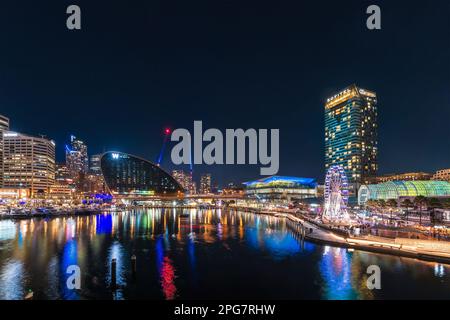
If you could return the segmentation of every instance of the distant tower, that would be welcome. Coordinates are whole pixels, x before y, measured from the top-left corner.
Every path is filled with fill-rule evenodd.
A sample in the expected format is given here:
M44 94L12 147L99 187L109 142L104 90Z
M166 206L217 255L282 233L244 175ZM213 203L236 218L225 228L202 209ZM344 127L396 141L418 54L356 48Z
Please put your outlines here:
M173 170L172 173L172 177L182 186L186 193L191 194L196 194L196 185L194 181L193 183L192 176L192 171L188 173L182 170Z
M92 155L90 158L90 165L89 170L90 174L99 175L101 175L101 154L95 154L97 155Z
M182 170L173 170L172 173L172 177L182 186L185 191L188 191L188 186L186 176L184 171Z
M210 194L211 192L211 174L207 173L208 174L203 174L200 179L200 194Z
M87 174L89 170L89 162L87 148L86 144L72 135L70 144L66 146L66 161L67 169L72 178L76 181L79 178L80 174Z
M358 188L361 184L370 182L371 178L375 177L378 169L377 156L378 151L377 130L377 96L375 92L360 88L355 85L351 85L335 95L327 99L325 106L325 169L328 170L334 166L340 166L344 169L349 182L350 196L350 202L354 202Z

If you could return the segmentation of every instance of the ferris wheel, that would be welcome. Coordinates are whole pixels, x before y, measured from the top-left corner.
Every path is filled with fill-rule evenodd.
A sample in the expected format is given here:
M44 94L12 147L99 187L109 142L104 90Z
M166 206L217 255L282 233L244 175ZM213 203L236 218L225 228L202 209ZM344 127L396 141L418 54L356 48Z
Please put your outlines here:
M344 170L342 166L335 165L329 168L326 175L325 182L325 189L324 196L325 196L323 217L331 221L344 220L348 219L348 213L347 209L349 194L349 189L348 180Z

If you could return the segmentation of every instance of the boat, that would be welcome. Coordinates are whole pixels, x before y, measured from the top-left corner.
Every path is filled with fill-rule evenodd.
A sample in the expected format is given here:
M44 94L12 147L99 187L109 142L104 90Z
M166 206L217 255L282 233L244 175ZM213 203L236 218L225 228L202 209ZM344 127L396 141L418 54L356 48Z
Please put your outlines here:
M11 209L11 210L9 214L14 217L27 217L31 215L31 211L29 210L24 209L20 208Z

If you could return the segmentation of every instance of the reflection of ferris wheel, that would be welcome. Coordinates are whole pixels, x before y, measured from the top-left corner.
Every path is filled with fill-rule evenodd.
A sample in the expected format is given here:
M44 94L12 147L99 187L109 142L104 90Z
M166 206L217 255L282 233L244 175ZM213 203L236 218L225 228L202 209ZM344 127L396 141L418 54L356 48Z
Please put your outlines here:
M330 220L334 220L347 219L348 215L347 209L349 194L348 184L348 180L344 170L342 166L332 166L327 172L325 182L325 200L324 204L325 206L323 215L326 219Z

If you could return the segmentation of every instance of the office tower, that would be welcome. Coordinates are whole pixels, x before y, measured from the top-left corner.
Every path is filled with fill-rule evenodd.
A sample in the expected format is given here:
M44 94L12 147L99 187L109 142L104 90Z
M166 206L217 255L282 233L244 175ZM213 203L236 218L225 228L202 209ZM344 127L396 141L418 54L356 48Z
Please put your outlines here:
M173 170L172 172L172 176L183 188L186 193L192 194L196 194L197 192L197 188L196 184L193 180L192 176L192 172L186 173L185 171L181 170Z
M90 158L90 169L89 167L90 174L97 175L101 175L101 154L95 154L97 155L92 155Z
M368 183L372 178L376 176L378 168L377 159L378 148L377 143L377 93L360 88L355 85L351 85L335 95L327 99L325 106L325 166L327 171L332 165L340 165L345 169L350 185L350 196L355 196L358 189L361 183Z
M66 162L67 168L72 179L77 182L80 177L80 174L85 175L88 173L89 167L89 162L86 144L72 135L71 137L71 141L70 145L66 145Z
M59 163L56 165L55 179L57 184L62 185L69 185L73 183L73 181L69 172L66 165L67 164Z
M187 190L187 183L184 171L180 170L173 170L172 172L172 176L183 188L183 189Z
M210 194L211 192L211 174L205 174L201 176L200 181L200 194Z
M0 115L0 189L3 185L3 159L4 155L3 151L4 149L3 140L3 133L9 130L9 120L6 116Z
M55 143L51 140L8 131L4 133L4 179L3 184L5 188L11 188L30 189L32 197L48 193L50 188L55 182Z

